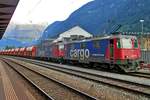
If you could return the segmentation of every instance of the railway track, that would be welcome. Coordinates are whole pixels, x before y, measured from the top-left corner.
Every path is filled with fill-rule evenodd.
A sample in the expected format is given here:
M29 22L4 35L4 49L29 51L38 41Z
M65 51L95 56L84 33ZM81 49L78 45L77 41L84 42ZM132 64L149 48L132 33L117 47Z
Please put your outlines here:
M150 76L150 73L142 72L133 72L136 74L141 74Z
M27 81L30 83L31 83L32 86L38 90L38 93L39 91L41 95L47 100L55 100L45 92L37 85L29 78L22 73L18 71L18 70L13 67L13 65L12 65L5 60L2 60L4 63L8 65L8 67L10 67L20 75Z
M129 75L138 77L143 78L150 79L150 73L146 73L136 72L132 72L134 73L129 73Z
M124 79L118 79L110 76L110 77L103 75L98 74L96 73L92 73L88 71L84 70L85 71L81 70L74 69L72 68L64 67L64 65L59 65L58 67L58 64L52 64L39 61L31 60L24 59L25 62L31 63L39 66L46 67L50 69L51 69L61 72L76 76L81 77L85 79L100 83L106 84L112 86L126 90L132 92L136 94L138 94L150 97L150 85L148 84L144 84L132 81L122 80Z
M24 65L21 64L11 60L5 59L2 60L9 66L19 73L21 75L27 80L31 83L43 93L43 95L47 96L47 100L53 100L57 99L62 100L65 98L67 100L79 100L77 99L84 100L96 100L96 98L87 94L88 93L83 92L72 87L55 79L49 77L45 75L44 75L38 71L37 71L30 69ZM55 87L54 90L51 91L51 90L54 86ZM47 88L50 87L52 88ZM53 94L50 94L51 93Z

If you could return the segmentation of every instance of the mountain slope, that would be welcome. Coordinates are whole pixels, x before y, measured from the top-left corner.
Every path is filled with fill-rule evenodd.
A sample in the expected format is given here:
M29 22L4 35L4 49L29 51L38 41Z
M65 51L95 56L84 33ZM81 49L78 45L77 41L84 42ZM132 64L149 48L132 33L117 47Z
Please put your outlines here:
M109 33L112 31L112 27L114 27L120 24L123 26L121 27L120 31L128 32L126 31L139 32L141 31L141 24L139 21L140 19L144 19L144 31L148 32L149 30L150 32L150 12L149 14L150 6L150 0L95 0L91 2L90 2L78 9L70 15L70 17L64 21L60 22L55 22L47 27L45 31L44 32L42 37L45 38L50 37L48 38L56 37L61 33L68 30L73 27L77 25L86 30L94 35L97 35L103 33Z

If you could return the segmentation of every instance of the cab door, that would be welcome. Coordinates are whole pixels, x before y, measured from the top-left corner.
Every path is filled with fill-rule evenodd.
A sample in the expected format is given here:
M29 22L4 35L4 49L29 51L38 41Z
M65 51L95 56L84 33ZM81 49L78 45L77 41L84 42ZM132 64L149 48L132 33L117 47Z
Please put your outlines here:
M110 51L109 49L110 53L110 60L113 60L114 58L114 40L112 38L110 41Z

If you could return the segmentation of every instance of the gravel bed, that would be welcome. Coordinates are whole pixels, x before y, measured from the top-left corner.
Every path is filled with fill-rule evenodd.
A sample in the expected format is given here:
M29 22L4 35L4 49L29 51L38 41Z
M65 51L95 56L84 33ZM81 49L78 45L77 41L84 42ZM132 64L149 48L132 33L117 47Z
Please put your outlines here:
M142 69L137 72L147 73L150 74L150 68L148 69Z
M149 100L150 98L145 97L140 95L136 95L132 93L130 93L121 89L117 89L113 87L110 87L110 86L99 83L94 83L96 82L86 80L75 76L70 76L70 75L59 72L52 70L42 67L40 67L36 65L31 64L23 62L24 61L18 61L21 63L25 65L26 65L31 68L32 65L32 69L37 70L43 73L44 74L49 75L49 77L52 77L74 87L88 93L89 94L94 96L98 98L98 99L105 100L140 100L138 99L143 100Z

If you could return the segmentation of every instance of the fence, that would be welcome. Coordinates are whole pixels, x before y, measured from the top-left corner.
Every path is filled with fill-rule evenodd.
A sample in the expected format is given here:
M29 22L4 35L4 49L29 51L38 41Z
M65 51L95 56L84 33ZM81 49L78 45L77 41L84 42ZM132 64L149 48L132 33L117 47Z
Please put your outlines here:
M145 62L150 64L150 51L141 51L141 59L139 59Z

